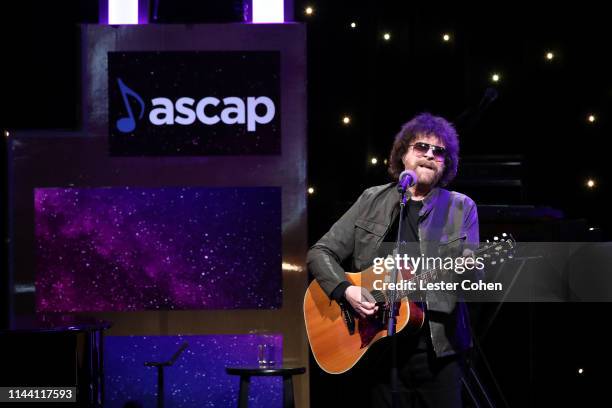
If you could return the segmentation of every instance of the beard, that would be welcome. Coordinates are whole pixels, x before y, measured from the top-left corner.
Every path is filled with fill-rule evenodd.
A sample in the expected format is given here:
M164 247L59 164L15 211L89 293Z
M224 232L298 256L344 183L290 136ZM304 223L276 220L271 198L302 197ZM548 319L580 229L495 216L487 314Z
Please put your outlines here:
M417 183L424 186L433 187L438 183L442 175L442 171L434 164L426 162L417 162L414 170L417 176Z

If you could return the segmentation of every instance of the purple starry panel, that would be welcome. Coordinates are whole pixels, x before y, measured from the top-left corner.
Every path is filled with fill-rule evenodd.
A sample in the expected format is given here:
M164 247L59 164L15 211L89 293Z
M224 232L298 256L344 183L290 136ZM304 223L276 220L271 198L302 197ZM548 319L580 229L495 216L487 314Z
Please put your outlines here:
M37 188L34 192L35 206L36 272L36 302L38 311L69 312L211 309L267 309L280 308L282 297L281 242L281 190L277 187L237 188L125 188Z
M105 407L114 408L122 408L128 402L132 402L131 406L156 407L157 369L153 367L144 367L145 362L167 362L185 341L189 345L172 366L164 368L164 376L165 406L178 408L223 407L237 407L239 377L225 374L225 366L257 366L257 346L264 343L273 345L277 361L282 361L282 335L271 334L267 335L243 335L169 336L105 336L104 352L105 388ZM282 385L280 377L252 377L249 395L249 407L269 408L282 407Z

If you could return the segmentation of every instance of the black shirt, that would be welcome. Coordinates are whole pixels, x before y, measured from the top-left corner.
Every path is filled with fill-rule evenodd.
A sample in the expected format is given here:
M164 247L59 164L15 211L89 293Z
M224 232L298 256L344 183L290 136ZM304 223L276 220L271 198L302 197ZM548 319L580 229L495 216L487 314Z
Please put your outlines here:
M404 209L405 215L403 229L402 233L400 237L402 243L418 243L419 241L418 225L419 217L419 213L423 206L423 201L418 201L408 200L408 201ZM395 243L397 239L398 217L396 216L392 223L391 227L383 240L384 243ZM390 245L382 245L379 251L379 256L391 255ZM416 246L414 245L408 245L413 251ZM417 256L420 254L411 254Z
M423 206L423 201L417 201L409 200L404 208L405 216L400 237L401 242L406 244L401 247L401 253L406 253L410 256L416 257L420 255L418 226L419 222L419 214ZM411 348L414 347L419 350L428 350L429 326L426 321L418 335L409 337L403 332L397 333L400 338L405 338L401 343ZM388 243L380 247L378 255L384 257L391 254L395 246L390 244L397 242L398 217L396 216L387 235L383 238L383 243Z

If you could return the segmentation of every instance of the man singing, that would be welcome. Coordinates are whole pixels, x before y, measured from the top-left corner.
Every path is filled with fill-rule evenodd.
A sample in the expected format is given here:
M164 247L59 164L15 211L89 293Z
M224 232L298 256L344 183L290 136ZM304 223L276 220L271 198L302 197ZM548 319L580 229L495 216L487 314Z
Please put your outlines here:
M369 292L363 288L351 285L345 278L345 271L341 264L349 259L352 263L351 271L361 271L372 265L374 258L387 255L385 249L397 240L400 194L396 188L399 175L403 170L414 170L418 182L409 189L409 199L405 207L405 221L399 235L402 242L414 243L425 256L438 256L442 251L459 256L467 249L474 249L480 240L476 204L467 195L443 189L457 174L459 148L458 136L453 126L444 118L422 113L406 123L396 137L390 154L388 170L395 182L366 189L353 205L309 251L307 260L309 269L328 296L339 303L349 304L355 313L363 317L373 315L378 308ZM461 407L461 354L471 346L471 340L466 305L443 293L427 292L424 303L427 319L419 334L407 336L402 332L397 334L397 358L395 362L399 375L399 397L402 407ZM369 395L361 399L366 406L391 407L391 363L387 343L375 357L359 364L360 379L367 387Z

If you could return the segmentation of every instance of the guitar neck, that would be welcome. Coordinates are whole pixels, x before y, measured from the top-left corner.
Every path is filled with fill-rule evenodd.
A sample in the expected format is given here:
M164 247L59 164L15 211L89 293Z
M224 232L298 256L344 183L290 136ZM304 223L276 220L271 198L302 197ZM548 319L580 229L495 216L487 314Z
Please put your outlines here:
M427 283L438 280L438 269L430 269L419 273L421 274L416 275L411 278L403 281L409 282L409 287L413 287L415 289L408 289L400 291L391 291L391 297L387 293L387 298L398 300L408 297L412 294L418 292L419 284L420 281Z

